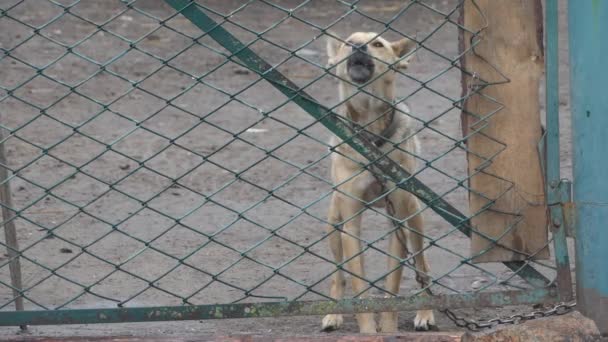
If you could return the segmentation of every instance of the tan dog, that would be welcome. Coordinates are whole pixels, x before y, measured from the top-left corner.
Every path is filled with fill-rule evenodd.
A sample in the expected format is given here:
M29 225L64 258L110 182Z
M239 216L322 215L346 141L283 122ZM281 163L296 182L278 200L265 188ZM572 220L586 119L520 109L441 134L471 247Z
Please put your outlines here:
M393 107L396 74L389 66L406 68L408 61L400 59L414 48L413 40L404 39L391 43L373 33L359 32L351 35L345 43L332 39L328 41L329 66L335 65L335 74L341 79L339 89L341 101L348 99L342 106L340 114L377 135L369 135L374 143L384 152L392 151L389 156L410 172L415 169L416 161L412 155L396 149L391 141L399 144L399 148L415 154L417 150L417 140L414 136L402 141L413 133L412 121L406 114L409 110L403 103ZM350 259L346 264L347 270L351 273L353 292L365 298L369 285L366 280L361 252L361 213L367 204L383 194L384 188L392 189L394 184L382 184L368 171L362 171L360 165L352 160L368 163L365 159L350 147L334 137L331 144L338 153L332 153L331 177L338 190L332 194L328 217L329 243L336 262L340 263ZM421 235L404 228L390 236L388 254L403 260L408 252L404 239L410 247L419 276L418 281L424 283L428 281L429 268L423 253L423 240ZM388 201L377 201L374 205L385 205L389 202L396 218L400 220L407 219L407 224L411 229L423 233L423 223L418 199L404 190L395 190L388 195ZM389 257L388 269L395 270L386 277L385 291L393 295L398 295L403 268L397 259ZM373 313L356 314L361 333L377 333L377 327ZM433 310L422 310L417 312L414 323L417 330L428 330L434 323ZM343 272L339 270L332 277L330 295L335 299L343 298L345 283ZM397 328L397 312L383 312L380 319L380 332L396 332ZM343 321L342 315L332 314L323 317L322 326L325 331L339 328ZM335 226L343 222L343 232L337 231ZM359 87L363 88L372 95L359 91Z

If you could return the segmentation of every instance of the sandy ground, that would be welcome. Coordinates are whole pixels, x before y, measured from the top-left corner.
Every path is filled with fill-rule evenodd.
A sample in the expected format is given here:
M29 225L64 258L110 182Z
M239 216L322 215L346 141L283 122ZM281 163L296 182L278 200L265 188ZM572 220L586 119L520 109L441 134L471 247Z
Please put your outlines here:
M191 44L201 32L159 0L142 0L98 31L94 25L77 17L99 24L127 9L121 1L81 1L72 11L43 28L42 35L26 40L32 30L8 18L0 18L0 48L11 50L12 57L0 58L0 85L7 90L23 83L10 97L0 89L0 124L18 132L6 142L9 164L19 175L11 181L15 205L23 213L16 221L21 249L25 249L22 265L28 309L127 307L160 305L205 304L293 299L312 300L327 297L332 269L323 226L330 190L327 151L328 131L259 77L213 51L225 51L206 36ZM443 155L461 135L459 113L450 100L460 97L459 71L453 68L427 83L450 66L442 56L457 57L457 28L429 9L416 4L391 24L392 29L415 36L424 46L398 84L398 95L407 99L414 117L430 125L420 133L423 159L439 158L418 177L437 193L445 193L466 176L465 153L459 149ZM234 14L224 27L247 43L257 38L251 31L266 32L251 48L301 87L320 77L305 90L322 103L331 106L337 102L336 81L317 66L326 63L324 41L313 39L320 31L304 21L322 27L347 14L349 7L338 2L314 1L299 8L300 0L276 0L278 6L296 9L290 18L281 10L256 0ZM265 333L298 335L319 332L320 316L239 320L35 327L30 332L37 335L119 335ZM469 240L457 231L443 238L428 253L437 293L469 292L480 284L491 285L488 272L503 280L510 275L502 265L488 264L475 268L460 264L460 256L468 252ZM63 10L47 1L26 1L12 8L17 1L0 0L0 7L11 16L36 27L53 19ZM564 178L571 175L566 36L561 37L562 165ZM384 25L359 14L349 14L331 29L342 36L354 31L380 31ZM403 1L363 1L357 7L375 20L387 21L403 7ZM385 234L390 225L381 215L373 212L365 216L363 238L372 242ZM427 235L434 240L450 231L450 224L426 209ZM386 260L372 249L365 253L369 279L381 278ZM246 2L213 0L200 2L221 14L234 11ZM522 308L461 310L478 318L509 314ZM466 213L466 191L462 187L443 196ZM53 40L72 45L90 35L89 39L37 75L35 68L45 66L67 52ZM456 0L424 2L444 13L454 8ZM1 310L10 310L11 291L0 285ZM411 331L414 312L401 314L401 329ZM506 285L492 285L487 290L511 289L524 284L515 278ZM405 295L416 287L408 271L401 290ZM438 325L443 331L456 328L438 314ZM357 332L354 319L348 319L342 332ZM8 266L2 264L0 282L9 283ZM138 41L135 50L117 36ZM0 334L15 334L16 328L0 328ZM384 251L387 242L382 239L373 245ZM162 28L154 18L170 18ZM390 31L384 36L394 40L399 35ZM82 294L85 286L91 286L91 293ZM285 49L301 51L295 57Z

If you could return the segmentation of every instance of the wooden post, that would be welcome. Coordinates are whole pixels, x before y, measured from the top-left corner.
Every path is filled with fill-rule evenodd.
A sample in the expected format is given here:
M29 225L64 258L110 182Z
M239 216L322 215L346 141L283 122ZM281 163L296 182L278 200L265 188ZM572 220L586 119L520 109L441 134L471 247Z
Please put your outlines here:
M469 202L472 228L482 234L473 232L471 250L475 262L492 262L548 258L547 213L544 191L544 182L537 148L541 133L539 98L539 84L544 69L542 17L541 0L466 0L463 5L461 21L465 28L478 33L462 32L460 48L465 51L473 47L461 60L464 69L470 74L462 73L463 94L472 96L465 101L462 117L463 135L473 134L466 140L470 191ZM493 246L492 239L498 240L499 246Z
M9 176L8 167L4 142L5 137L4 130L0 127L0 183L0 203L2 203L2 218L4 225L5 242L7 246L7 253L10 260L9 265L9 269L11 280L11 284L13 288L13 295L15 299L15 309L23 312L24 308L23 298L20 292L22 288L22 279L19 255L19 249L13 211L8 208L13 208L12 196L8 180ZM28 326L22 325L20 329L26 330Z

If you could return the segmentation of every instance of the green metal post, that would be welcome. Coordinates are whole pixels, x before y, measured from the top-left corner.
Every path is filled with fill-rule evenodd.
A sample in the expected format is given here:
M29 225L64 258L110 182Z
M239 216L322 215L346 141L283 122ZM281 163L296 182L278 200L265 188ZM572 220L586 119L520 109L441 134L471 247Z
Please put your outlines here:
M561 184L560 168L559 123L559 81L558 74L559 70L558 41L559 30L558 19L558 0L547 0L545 6L545 21L546 43L545 55L546 75L546 169L546 183L547 202L549 206L551 219L550 225L553 235L554 249L557 271L557 284L561 301L568 301L572 300L572 283L566 235L566 226L563 219L562 201L563 197L561 193L566 187Z
M608 260L608 230L606 224L608 217L608 160L607 156L608 138L608 99L605 82L608 78L608 41L606 37L608 30L608 2L600 0L577 1L570 0L568 8L569 26L571 94L573 145L574 200L577 209L576 236L576 259L577 301L580 312L593 319L602 333L608 333L608 272L605 267Z

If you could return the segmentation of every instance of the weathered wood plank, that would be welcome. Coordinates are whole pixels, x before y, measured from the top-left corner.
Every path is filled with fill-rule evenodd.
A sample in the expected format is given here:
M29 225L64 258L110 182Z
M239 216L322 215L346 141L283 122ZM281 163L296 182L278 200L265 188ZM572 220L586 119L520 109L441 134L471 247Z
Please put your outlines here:
M464 94L473 94L465 103L462 118L464 135L473 134L467 139L469 182L470 189L469 202L471 214L480 213L471 219L472 227L482 234L473 234L471 250L475 262L486 262L524 260L533 255L533 259L545 259L550 256L547 247L547 214L544 193L544 185L537 147L541 134L539 95L539 85L544 69L542 34L542 10L540 0L469 0L464 3L462 19L464 26L474 31L481 31L478 36L464 31L461 40L461 48L467 50L473 45L475 50L466 54L462 60L466 70L472 74L463 73ZM487 238L499 239L499 245L478 256L492 246L492 240Z

